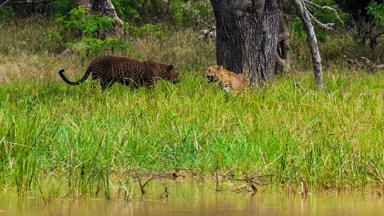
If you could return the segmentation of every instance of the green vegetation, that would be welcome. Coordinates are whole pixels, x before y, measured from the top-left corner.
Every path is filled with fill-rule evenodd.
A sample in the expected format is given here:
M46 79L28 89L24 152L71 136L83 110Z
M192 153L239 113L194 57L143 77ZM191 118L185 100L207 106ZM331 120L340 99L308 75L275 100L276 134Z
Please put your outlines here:
M312 77L307 74L286 75L278 78L273 85L236 96L227 96L216 87L208 84L197 74L185 74L181 83L175 86L163 81L153 89L140 88L134 91L118 85L103 94L87 85L79 87L69 87L55 79L17 81L0 85L0 124L1 128L0 183L2 187L16 187L18 191L27 192L31 186L49 178L62 178L75 189L81 186L89 189L100 181L109 183L110 178L118 176L122 180L129 177L123 175L135 171L147 173L172 170L177 168L191 170L202 176L209 175L217 169L221 171L232 170L235 175L262 174L273 174L274 184L298 184L302 179L315 188L335 188L374 186L382 182L384 151L382 147L384 134L384 88L383 75L349 74L336 71L326 75L327 91L318 91L312 84Z
M371 74L348 70L335 53L345 47L354 48L345 39L335 38L322 45L327 71L325 75L326 90L318 90L314 85L312 75L301 71L306 68L309 56L303 54L305 47L304 39L297 38L292 46L295 52L295 72L278 76L273 84L238 95L226 95L215 85L208 85L200 74L208 66L214 64L214 40L198 40L198 34L189 29L173 30L166 29L161 37L146 30L125 41L126 45L123 50L111 50L107 52L142 59L152 59L175 64L182 74L181 84L173 85L164 81L153 88L130 89L117 84L104 93L90 88L90 82L78 87L66 86L57 76L58 69L63 67L79 77L92 57L80 55L61 56L55 53L61 48L61 44L46 37L47 28L57 28L54 22L34 18L12 23L1 24L0 35L13 35L0 41L0 137L0 187L4 190L14 190L24 195L31 191L39 191L47 197L84 194L102 190L108 198L113 187L132 187L128 184L136 172L146 175L178 169L186 170L200 177L211 176L215 171L225 172L231 170L235 178L256 173L258 175L272 175L272 184L278 186L298 186L302 180L313 189L331 189L362 188L368 186L383 186L384 160L384 73ZM137 29L160 29L150 26Z
M274 81L256 89L236 95L223 93L216 85L208 84L201 75L203 70L215 63L215 42L213 38L202 39L199 30L206 29L212 30L214 22L212 9L208 1L196 0L192 1L176 0L171 1L113 0L117 13L123 20L123 35L118 39L107 34L114 26L114 18L90 12L84 8L75 8L75 1L53 0L50 16L32 16L36 11L44 12L44 8L31 9L10 5L0 8L0 55L0 191L17 191L19 195L40 194L44 200L56 197L103 194L107 198L113 197L113 191L120 193L138 193L137 176L148 177L153 174L169 176L171 172L192 179L209 179L219 173L230 182L246 176L268 176L267 182L277 187L297 188L303 181L313 190L346 189L384 186L384 71L368 74L360 67L346 64L346 58L359 59L362 55L379 64L384 61L383 42L383 7L381 1L364 1L358 6L352 1L312 1L316 3L334 7L340 16L335 16L334 11L314 6L314 14L320 21L336 23L335 31L331 32L317 28L317 33L325 70L325 90L319 90L313 82L312 73L307 73L312 67L304 30L300 20L295 16L292 2L287 1L284 9L291 32L292 72L278 75ZM67 86L57 75L59 68L65 68L72 77L80 77L89 61L99 54L123 55L138 59L150 59L175 65L182 75L182 81L176 85L161 80L154 88L131 89L121 85L115 85L104 93L90 87L92 80L79 87ZM31 16L23 20L18 16Z

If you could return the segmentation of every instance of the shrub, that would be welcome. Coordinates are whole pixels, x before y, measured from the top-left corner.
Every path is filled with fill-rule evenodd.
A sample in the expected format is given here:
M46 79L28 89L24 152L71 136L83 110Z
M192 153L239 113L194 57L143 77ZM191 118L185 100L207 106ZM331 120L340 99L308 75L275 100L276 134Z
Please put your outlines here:
M0 8L0 23L3 22L13 19L15 16L15 14L13 10L10 6L4 6Z
M165 25L161 24L146 24L139 27L136 26L128 23L124 23L124 28L126 32L129 36L136 37L154 37L159 40L162 40L165 36Z
M87 37L96 37L100 34L105 32L113 28L114 19L109 16L101 16L103 15L89 13L89 9L82 7L77 8L73 9L69 12L69 16L60 16L55 20L63 26L65 32L69 33L72 36L78 37L82 36Z
M371 2L368 6L367 8L368 14L372 16L376 25L382 28L384 28L384 5L376 2Z
M52 6L53 10L55 14L63 15L68 14L71 10L75 8L75 4L74 0L54 0Z
M120 39L108 37L100 37L100 35L105 35L109 30L113 28L114 19L109 16L105 16L98 14L90 13L88 8L79 7L71 10L67 16L59 15L56 20L60 25L63 28L59 30L52 30L48 32L48 37L54 41L60 41L64 40L66 47L82 55L93 55L106 50L113 50L125 48L124 42Z

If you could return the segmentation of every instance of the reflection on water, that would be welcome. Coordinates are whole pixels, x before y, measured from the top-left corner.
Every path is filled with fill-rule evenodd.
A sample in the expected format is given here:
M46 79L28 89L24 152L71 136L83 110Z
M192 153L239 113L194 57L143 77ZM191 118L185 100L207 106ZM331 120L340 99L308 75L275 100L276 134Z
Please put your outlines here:
M183 215L187 216L198 215L202 215L223 216L228 215L289 216L293 215L304 216L308 215L331 216L337 215L342 216L376 216L384 214L384 199L362 194L339 194L331 193L327 195L313 195L306 199L303 199L299 196L286 195L282 193L260 193L253 196L245 193L223 192L216 193L212 187L187 184L176 184L169 187L169 199L160 199L153 190L142 199L137 198L132 201L124 201L120 200L108 201L101 199L83 198L74 200L66 199L56 199L45 205L42 200L35 198L17 199L16 195L6 194L0 195L0 215L14 216L35 215L48 215L57 216L66 215L77 216L110 215L133 215L137 216L146 215Z

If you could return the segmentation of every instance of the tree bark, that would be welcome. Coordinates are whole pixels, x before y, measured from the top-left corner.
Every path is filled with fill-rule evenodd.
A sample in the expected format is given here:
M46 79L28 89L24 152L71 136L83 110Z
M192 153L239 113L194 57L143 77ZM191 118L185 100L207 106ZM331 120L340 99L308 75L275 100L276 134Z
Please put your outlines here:
M311 22L311 19L309 13L305 7L304 2L301 0L295 0L295 1L297 12L302 21L304 25L304 28L307 34L307 39L311 54L314 71L315 80L319 87L323 89L323 81L322 76L323 72L322 69L321 58L315 33L314 28Z
M280 21L280 28L278 42L276 53L276 73L279 71L283 72L287 72L290 71L290 65L291 51L289 34L289 30L286 24L283 16L281 16Z
M217 65L222 65L226 68L237 73L244 73L250 80L254 84L261 84L274 76L276 63L276 53L278 41L280 24L280 19L283 9L283 0L211 0L216 19L216 29L217 33L216 46Z
M113 5L111 0L93 0L92 7L92 11L97 12L105 16L111 16L113 17L115 21L114 25L114 29L107 34L106 36L116 36L120 37L122 34L123 33L122 28L123 21L119 18Z

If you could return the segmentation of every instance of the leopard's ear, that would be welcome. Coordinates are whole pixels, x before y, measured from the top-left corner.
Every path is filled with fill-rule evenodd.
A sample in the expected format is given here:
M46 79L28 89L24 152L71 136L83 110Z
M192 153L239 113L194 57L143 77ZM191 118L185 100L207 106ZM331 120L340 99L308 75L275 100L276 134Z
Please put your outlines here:
M224 69L223 65L220 65L219 67L220 69Z
M175 67L171 64L167 66L168 71L169 70L173 70L174 68Z

